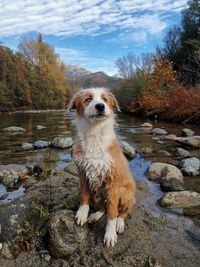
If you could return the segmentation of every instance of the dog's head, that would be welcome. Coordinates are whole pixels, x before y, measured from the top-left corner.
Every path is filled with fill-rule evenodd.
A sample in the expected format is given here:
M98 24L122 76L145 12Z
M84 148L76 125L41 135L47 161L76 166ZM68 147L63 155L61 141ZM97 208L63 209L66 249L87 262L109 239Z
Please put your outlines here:
M69 105L68 110L69 111L74 109L79 117L83 117L90 121L91 122L97 121L101 121L111 117L114 115L114 109L120 110L119 107L118 103L114 95L104 88L93 88L89 89L84 89L77 93L72 99Z

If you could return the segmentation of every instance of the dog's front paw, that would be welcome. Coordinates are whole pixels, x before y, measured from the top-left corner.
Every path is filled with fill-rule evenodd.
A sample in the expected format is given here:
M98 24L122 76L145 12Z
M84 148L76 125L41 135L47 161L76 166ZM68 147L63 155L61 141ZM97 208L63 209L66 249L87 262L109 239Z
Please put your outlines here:
M117 240L117 236L116 232L106 232L104 238L104 245L105 243L107 247L114 247L115 243L116 245Z
M78 210L75 217L77 225L81 225L80 226L84 225L87 221L89 209L89 205L81 205Z
M124 231L124 227L125 223L124 224L124 219L123 219L119 217L117 219L116 227L117 233L122 233Z

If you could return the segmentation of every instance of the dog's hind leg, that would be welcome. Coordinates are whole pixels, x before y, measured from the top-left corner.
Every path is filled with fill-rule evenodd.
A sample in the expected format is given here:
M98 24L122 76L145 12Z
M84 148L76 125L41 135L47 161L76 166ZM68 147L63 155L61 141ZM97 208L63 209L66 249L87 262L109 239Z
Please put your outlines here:
M100 210L96 212L91 214L88 219L88 223L94 223L100 219L104 214L105 212L102 210Z
M135 204L135 197L134 192L135 194L135 188L128 186L121 189L121 191L119 205L118 212L118 216L116 224L116 229L117 233L121 233L124 231L125 223L124 221L127 215Z

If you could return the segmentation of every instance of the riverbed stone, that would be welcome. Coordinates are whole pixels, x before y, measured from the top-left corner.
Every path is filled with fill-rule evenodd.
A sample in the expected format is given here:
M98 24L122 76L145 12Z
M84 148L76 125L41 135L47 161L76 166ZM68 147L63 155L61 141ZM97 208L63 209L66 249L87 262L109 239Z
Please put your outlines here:
M182 144L188 146L195 148L200 148L200 136L192 136L190 137L177 137L176 140L177 142Z
M169 180L172 178L174 178L182 182L183 182L183 176L180 170L176 167L170 164L164 163L152 163L149 168L147 173L149 179L155 181L160 182L162 178L166 178L164 179Z
M120 141L119 143L124 154L127 158L128 159L130 160L134 158L136 154L136 149L130 145L126 142L124 141Z
M183 128L185 129L182 129L182 135L183 137L187 137L194 136L195 132L192 130L187 128Z
M186 191L176 192L168 192L161 198L160 203L162 207L169 208L187 208L185 209L192 208L199 208L199 214L200 212L200 193L195 192L187 190Z
M141 147L141 152L145 154L151 154L153 152L153 148L149 147L143 147L142 149Z
M174 134L168 134L170 135L166 135L160 136L160 139L172 141L175 141L177 138L178 137Z
M87 244L87 238L89 229L86 226L82 227L78 227L75 223L75 218L74 220L75 215L73 211L67 210L60 210L62 211L57 211L54 216L50 219L48 230L49 228L49 249L52 255L56 258L60 258L64 257L65 258L69 256L78 249L80 249Z
M9 126L11 127L4 128L3 131L8 132L24 132L27 130L21 127L13 126Z
M162 191L182 191L184 190L184 186L182 182L179 180L175 178L170 178L168 181L165 177L164 179L161 179L160 187Z
M49 147L49 145L50 143L46 141L42 140L37 140L39 141L36 141L33 143L34 149L41 149Z
M200 159L199 159L195 157L190 157L192 158L183 159L179 164L179 166L181 170L181 172L188 176L194 176L199 174L200 172Z
M154 128L152 131L152 134L159 135L167 135L168 134L167 131L163 130L165 129L158 128Z
M36 128L40 130L43 129L48 128L45 126L41 125L37 125Z
M191 154L186 150L182 148L176 148L175 151L175 153L177 157L186 158L191 157Z
M14 182L16 178L18 181L17 177L20 178L21 178L25 175L28 174L28 168L27 170L26 166L18 164L10 164L6 165L0 165L0 181L4 180L5 183L7 183L6 181L12 180L12 176L13 178L13 182Z
M152 128L154 126L151 124L152 123L147 122L143 123L140 127L145 127Z
M34 149L34 145L30 143L23 143L19 150L21 151L25 151L32 150Z
M163 150L160 150L157 152L159 156L164 156L168 157L172 155L167 151Z
M68 148L72 147L73 143L73 139L70 137L57 137L51 142L51 146L57 148Z

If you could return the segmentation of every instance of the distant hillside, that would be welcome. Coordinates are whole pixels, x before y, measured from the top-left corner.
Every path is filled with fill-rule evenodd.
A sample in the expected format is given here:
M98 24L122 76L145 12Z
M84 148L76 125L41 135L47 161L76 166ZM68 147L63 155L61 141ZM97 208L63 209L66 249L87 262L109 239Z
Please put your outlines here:
M75 85L79 84L79 86L83 88L98 87L107 87L113 89L114 89L118 88L121 82L121 79L117 77L108 76L106 73L102 72L97 72L93 73L77 65L67 65L66 72L66 77L68 81L71 85L75 84Z

